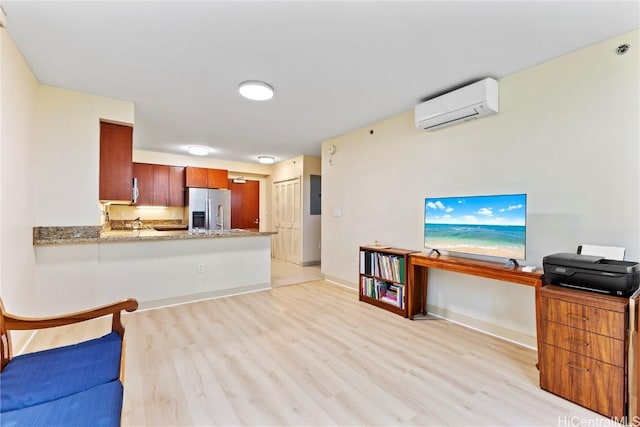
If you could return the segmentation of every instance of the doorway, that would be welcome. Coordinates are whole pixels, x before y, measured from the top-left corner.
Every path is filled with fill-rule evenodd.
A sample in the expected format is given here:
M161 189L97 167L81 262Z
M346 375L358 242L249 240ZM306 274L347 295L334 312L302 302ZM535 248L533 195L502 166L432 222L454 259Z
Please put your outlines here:
M300 177L288 180L274 183L273 205L274 215L274 224L276 233L273 237L273 257L298 264L301 262L301 196Z
M231 229L245 229L258 231L260 226L259 215L259 192L260 182L252 180L240 180L228 179L228 187L231 192Z

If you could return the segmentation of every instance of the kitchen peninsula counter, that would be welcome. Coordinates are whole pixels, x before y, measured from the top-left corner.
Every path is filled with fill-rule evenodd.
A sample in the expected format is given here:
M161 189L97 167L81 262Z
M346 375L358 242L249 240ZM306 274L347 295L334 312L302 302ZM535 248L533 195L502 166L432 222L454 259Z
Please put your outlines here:
M37 273L42 278L37 289L37 309L45 315L54 314L46 312L53 307L65 311L79 311L87 307L129 297L137 298L142 309L262 290L271 289L271 235L276 233L239 230L228 230L209 233L191 233L187 231L159 231L150 229L101 231L99 227L40 227L38 231L34 230L34 245Z
M100 227L34 227L33 246L39 246L107 243L170 240L205 239L231 238L242 237L269 236L277 233L264 231L252 231L237 229L207 232L208 233L190 232L185 230L169 231L162 231L151 229L127 230L116 230L100 231Z

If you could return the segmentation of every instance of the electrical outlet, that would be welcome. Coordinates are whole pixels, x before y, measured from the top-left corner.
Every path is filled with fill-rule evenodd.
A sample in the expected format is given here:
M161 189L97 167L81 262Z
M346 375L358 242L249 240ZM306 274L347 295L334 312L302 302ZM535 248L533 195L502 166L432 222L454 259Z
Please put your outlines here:
M198 273L204 273L204 264L198 264Z

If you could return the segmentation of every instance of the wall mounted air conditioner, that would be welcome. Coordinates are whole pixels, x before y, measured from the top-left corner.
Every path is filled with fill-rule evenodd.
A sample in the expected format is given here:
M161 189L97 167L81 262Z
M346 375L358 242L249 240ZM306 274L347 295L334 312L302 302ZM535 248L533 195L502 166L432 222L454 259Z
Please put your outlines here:
M499 112L499 97L498 82L492 78L488 78L423 102L415 107L415 122L417 127L430 131Z

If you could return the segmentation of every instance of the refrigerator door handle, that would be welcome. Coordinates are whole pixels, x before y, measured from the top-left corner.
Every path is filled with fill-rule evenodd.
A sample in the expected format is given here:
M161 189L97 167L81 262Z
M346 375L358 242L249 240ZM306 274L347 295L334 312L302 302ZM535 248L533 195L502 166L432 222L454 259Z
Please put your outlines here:
M218 204L217 209L216 223L216 227L220 227L220 230L224 230L224 208L222 204Z
M209 230L209 200L207 197L205 200L205 229L208 230Z

